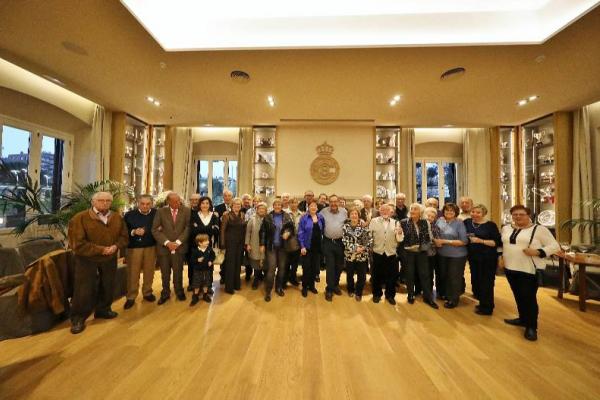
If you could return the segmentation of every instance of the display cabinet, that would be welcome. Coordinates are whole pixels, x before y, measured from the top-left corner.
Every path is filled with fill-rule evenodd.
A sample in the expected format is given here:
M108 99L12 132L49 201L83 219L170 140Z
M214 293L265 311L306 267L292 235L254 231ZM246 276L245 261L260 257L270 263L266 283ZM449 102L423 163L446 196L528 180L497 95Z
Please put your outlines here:
M270 205L276 196L276 179L277 157L276 127L253 127L254 151L254 158L253 179L254 193L264 198Z
M148 185L149 189L148 190L150 194L154 196L164 191L165 156L166 156L165 150L166 134L164 126L153 126L151 130L150 163Z
M517 127L500 127L498 137L499 189L500 218L502 225L511 223L510 208L516 204L517 200L517 172L518 168L517 163Z
M399 162L399 139L400 127L378 127L375 129L374 150L374 194L377 199L388 200L394 199L396 195L398 186Z

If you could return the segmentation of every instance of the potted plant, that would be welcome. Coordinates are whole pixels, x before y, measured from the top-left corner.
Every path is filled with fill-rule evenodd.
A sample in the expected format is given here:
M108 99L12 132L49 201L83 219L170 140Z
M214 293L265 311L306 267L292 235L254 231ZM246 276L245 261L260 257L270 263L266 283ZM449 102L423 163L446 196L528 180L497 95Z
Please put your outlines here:
M560 226L564 229L578 229L582 232L589 231L592 242L588 244L579 244L575 245L580 251L585 252L591 251L594 249L600 249L600 204L600 199L592 199L582 202L583 206L591 208L592 217L588 219L583 218L575 219L571 219L563 222Z

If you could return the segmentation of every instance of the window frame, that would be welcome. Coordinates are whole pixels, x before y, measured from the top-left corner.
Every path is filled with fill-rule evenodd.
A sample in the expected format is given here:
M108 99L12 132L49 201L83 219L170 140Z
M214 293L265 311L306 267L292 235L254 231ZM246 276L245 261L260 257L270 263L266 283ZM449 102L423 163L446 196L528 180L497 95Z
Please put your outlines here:
M213 161L223 161L226 166L224 173L224 181L228 184L223 188L229 190L229 162L234 161L238 162L236 172L237 192L234 197L239 195L239 174L240 176L239 160L237 156L227 155L229 156L221 155L212 155L208 156L195 156L193 159L194 170L193 189L193 193L199 193L198 170L198 163L201 161L206 161L209 163L208 174L208 184L207 189L209 196L212 200L212 175Z
M456 166L456 196L459 197L463 187L462 158L452 157L438 157L436 158L427 157L423 158L414 158L415 182L414 191L415 189L415 201L418 195L417 192L416 165L417 163L421 163L421 197L423 204L427 198L427 180L425 175L426 171L426 163L436 163L438 166L438 199L440 210L445 203L445 196L442 195L445 184L445 175L443 172L443 163L454 163Z
M4 125L30 132L29 151L29 162L27 170L34 183L41 184L41 162L42 142L43 136L59 139L64 141L64 153L62 175L62 179L61 194L71 191L72 187L72 178L74 147L74 135L69 133L34 123L29 122L5 115L0 114L0 135L2 135ZM10 234L12 227L0 227L0 235Z

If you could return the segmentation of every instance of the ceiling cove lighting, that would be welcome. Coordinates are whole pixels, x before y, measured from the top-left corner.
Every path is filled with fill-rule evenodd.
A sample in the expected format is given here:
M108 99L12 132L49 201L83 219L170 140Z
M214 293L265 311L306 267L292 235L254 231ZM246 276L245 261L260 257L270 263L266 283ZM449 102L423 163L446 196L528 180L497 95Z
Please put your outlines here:
M176 0L121 0L121 2L158 43L167 51L258 49L413 46L489 45L508 44L541 44L600 4L598 0L425 0L418 1L368 0L305 0L301 2L289 2L277 0L264 0L256 2L244 0L231 0L227 2Z
M539 99L539 96L537 95L533 95L528 97L527 98L518 100L516 104L519 106L523 106L531 102L535 101Z
M274 107L275 105L275 100L273 96L269 95L267 98L267 101L270 107Z

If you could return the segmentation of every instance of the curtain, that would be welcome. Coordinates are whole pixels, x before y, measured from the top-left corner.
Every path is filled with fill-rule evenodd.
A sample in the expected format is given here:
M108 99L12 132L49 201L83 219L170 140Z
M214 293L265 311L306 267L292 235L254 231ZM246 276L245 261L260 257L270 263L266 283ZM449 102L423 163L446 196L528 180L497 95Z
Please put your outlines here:
M254 160L253 147L253 129L250 127L240 128L239 134L238 169L239 173L238 180L238 196L247 193L253 195L253 164Z
M491 169L490 150L490 137L491 133L489 129L477 128L475 129L466 129L464 133L463 144L463 172L464 176L463 185L463 195L467 196L472 198L475 204L480 203L486 205L489 209L491 202L491 185L498 183L492 182L490 173Z
M172 154L173 164L173 191L177 192L183 199L188 199L190 194L191 194L192 182L194 176L193 161L193 141L191 128L176 128L173 140Z
M573 180L572 203L572 219L589 219L593 217L593 213L590 207L583 206L582 201L590 200L594 197L592 176L593 172L592 147L592 140L590 126L589 106L574 111L573 144ZM572 244L591 243L591 236L589 230L581 231L578 229L572 229Z
M94 111L90 130L85 130L76 136L74 145L75 149L73 161L73 165L78 166L86 165L86 168L75 168L73 172L73 182L84 185L93 181L109 179L110 163L110 156L112 121L112 113L106 111L103 107L96 105Z
M403 128L400 130L399 167L399 191L405 194L408 202L409 203L416 201L415 173L415 131L411 128Z

